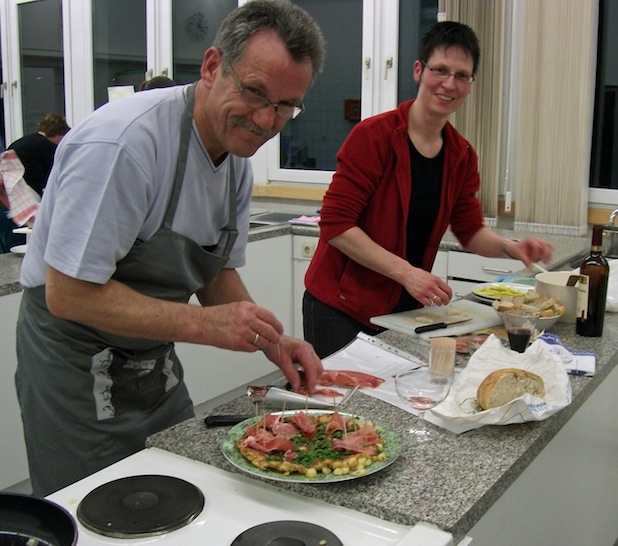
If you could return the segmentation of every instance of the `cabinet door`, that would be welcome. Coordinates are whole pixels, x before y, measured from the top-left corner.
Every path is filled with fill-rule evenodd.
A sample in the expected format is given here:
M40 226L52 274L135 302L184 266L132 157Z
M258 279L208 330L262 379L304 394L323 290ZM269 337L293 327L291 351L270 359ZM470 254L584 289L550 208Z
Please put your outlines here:
M176 343L176 349L185 369L185 379L195 406L218 397L225 396L241 387L278 371L277 367L267 359L261 351L250 353L227 350L214 347L183 343ZM273 312L282 323L286 332L292 332L292 268L291 235L287 235L249 243L247 249L247 264L239 272L254 301ZM198 305L197 298L192 298L191 303Z
M448 259L448 278L466 280L480 282L489 282L494 281L497 277L505 275L514 275L526 267L521 261L507 258L489 258L465 252L450 251Z
M26 451L19 406L15 389L14 376L17 364L15 341L15 333L22 292L0 296L0 347L2 347L2 362L0 366L0 437L2 441L0 445L0 490L25 480L29 477L27 464Z
M437 276L446 281L448 277L448 259L449 251L438 251L432 269L432 273Z

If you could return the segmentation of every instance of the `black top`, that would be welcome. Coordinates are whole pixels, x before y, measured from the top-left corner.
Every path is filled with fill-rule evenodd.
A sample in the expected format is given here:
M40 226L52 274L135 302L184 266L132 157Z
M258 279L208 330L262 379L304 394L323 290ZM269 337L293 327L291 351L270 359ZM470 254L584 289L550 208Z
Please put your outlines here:
M33 133L16 140L8 148L14 150L24 166L25 170L24 179L38 194L42 196L43 190L47 182L53 163L54 156L57 145L52 142L46 137L37 133Z
M424 254L439 211L444 157L444 145L436 156L432 158L425 157L416 149L412 141L408 138L411 166L411 194L407 225L406 246L406 260L415 267L421 267ZM403 290L399 301L392 312L398 312L417 308L420 304L407 291Z

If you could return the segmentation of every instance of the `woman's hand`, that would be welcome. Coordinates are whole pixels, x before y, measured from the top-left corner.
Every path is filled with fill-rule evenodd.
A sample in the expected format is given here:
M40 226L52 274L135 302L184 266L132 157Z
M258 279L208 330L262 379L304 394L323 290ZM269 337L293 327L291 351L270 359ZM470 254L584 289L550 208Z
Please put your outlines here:
M405 290L424 306L439 305L445 305L449 303L452 297L452 290L442 279L420 268L410 266L401 281L401 283Z

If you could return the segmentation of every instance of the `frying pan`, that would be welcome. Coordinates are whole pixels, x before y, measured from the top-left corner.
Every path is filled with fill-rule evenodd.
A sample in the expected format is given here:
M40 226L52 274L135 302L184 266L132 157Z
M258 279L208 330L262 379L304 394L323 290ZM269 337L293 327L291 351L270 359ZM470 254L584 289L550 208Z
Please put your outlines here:
M65 509L50 501L19 494L0 494L0 546L11 545L27 545L29 539L35 539L39 542L29 542L41 546L75 546L77 542L77 529L74 519Z

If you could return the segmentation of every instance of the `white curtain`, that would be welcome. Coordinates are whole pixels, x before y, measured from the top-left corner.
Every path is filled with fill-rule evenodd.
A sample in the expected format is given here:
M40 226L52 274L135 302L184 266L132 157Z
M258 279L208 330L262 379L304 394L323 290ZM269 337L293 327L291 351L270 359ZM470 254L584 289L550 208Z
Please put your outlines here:
M478 36L481 47L481 58L473 88L462 108L453 115L451 121L456 128L468 139L479 155L479 168L481 179L481 190L479 194L488 226L495 225L498 212L498 192L500 176L501 126L504 104L503 96L505 35L504 24L505 0L445 0L446 19L464 23L471 27Z
M482 187L480 195L486 215L496 216L500 181L512 192L515 215L514 229L570 235L583 235L587 228L587 199L590 165L594 101L598 20L598 0L445 0L446 18L466 23L474 29L481 43L481 62L474 88L464 107L453 118L453 123L479 152Z
M518 134L515 158L515 229L572 235L583 235L587 229L587 196L589 183L594 105L598 24L598 0L524 0L522 4L521 63L521 91L517 118Z

